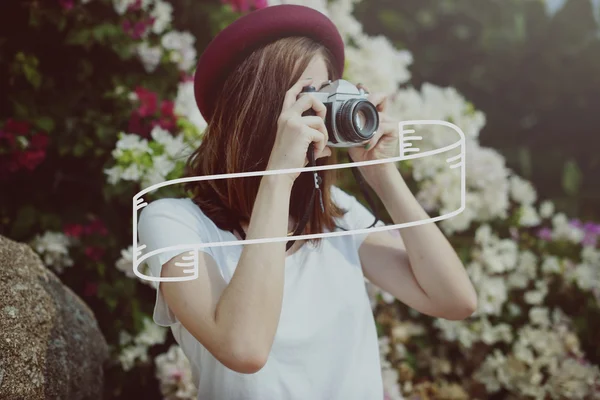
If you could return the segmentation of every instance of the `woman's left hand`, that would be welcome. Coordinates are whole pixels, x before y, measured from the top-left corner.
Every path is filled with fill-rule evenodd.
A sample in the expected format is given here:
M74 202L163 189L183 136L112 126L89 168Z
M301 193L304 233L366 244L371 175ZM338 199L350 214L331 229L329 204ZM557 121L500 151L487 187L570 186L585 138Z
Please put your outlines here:
M379 127L373 138L363 146L349 148L348 153L354 162L378 160L395 157L399 156L399 123L385 114L387 103L387 95L382 93L374 93L368 95L368 100L375 105L379 114L380 122ZM361 88L368 92L368 88L359 83L356 87Z

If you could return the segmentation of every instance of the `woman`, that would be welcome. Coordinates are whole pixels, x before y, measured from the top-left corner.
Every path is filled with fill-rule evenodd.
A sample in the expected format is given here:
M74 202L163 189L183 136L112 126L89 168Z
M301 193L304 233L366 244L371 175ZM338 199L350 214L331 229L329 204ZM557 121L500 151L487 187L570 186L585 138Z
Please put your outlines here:
M457 255L434 223L401 230L401 237L382 232L334 237L307 242L298 240L286 253L285 242L205 248L200 251L199 279L183 282L163 282L158 288L154 319L157 324L170 327L189 360L200 399L260 399L361 400L384 399L376 329L364 282L365 277L406 304L427 315L454 320L466 318L476 309L476 294ZM301 168L307 164L307 148L313 143L317 164L334 163L324 122L326 107L312 95L299 96L304 86L320 87L324 81L340 79L343 71L343 44L338 32L326 17L310 8L288 5L271 7L250 13L225 29L204 52L196 73L196 96L201 112L209 123L202 143L188 162L188 175L195 176L239 172ZM157 200L142 210L139 222L140 239L149 251L178 244L220 242L242 238L235 228L240 225L247 239L283 237L292 232L306 209L314 183L312 173L194 182L187 185L192 198ZM324 213L316 203L303 234L369 227L375 218L353 197L336 187L333 174L321 170ZM384 204L395 223L428 218L407 187L393 163L362 167L360 172ZM397 146L398 124L385 115L385 96L375 93L368 98L380 110L380 128L368 145L347 149L355 162L392 157ZM174 277L183 275L176 263L185 261L185 253L167 252L148 262L154 276ZM317 116L303 116L311 108Z

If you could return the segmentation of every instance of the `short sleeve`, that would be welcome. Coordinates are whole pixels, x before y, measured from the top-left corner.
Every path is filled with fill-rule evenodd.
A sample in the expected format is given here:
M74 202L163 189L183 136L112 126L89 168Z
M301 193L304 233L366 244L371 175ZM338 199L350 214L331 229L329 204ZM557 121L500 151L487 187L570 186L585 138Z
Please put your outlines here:
M362 204L352 195L347 193L336 186L331 186L331 192L332 198L336 204L347 212L342 218L342 227L349 230L365 229L371 227L376 217ZM358 249L369 234L370 233L358 233L353 235L352 234L356 247ZM382 221L378 221L375 227L380 227L386 224Z
M185 199L160 199L151 203L142 210L138 219L138 236L140 245L145 245L144 254L167 247L186 244L210 243L206 227L201 218L185 204ZM170 326L178 322L175 316L168 306L160 290L159 282L152 282L157 291L153 317L155 323L161 326ZM161 277L162 266L174 257L188 251L179 249L161 252L145 260L152 277ZM198 250L212 254L210 247Z

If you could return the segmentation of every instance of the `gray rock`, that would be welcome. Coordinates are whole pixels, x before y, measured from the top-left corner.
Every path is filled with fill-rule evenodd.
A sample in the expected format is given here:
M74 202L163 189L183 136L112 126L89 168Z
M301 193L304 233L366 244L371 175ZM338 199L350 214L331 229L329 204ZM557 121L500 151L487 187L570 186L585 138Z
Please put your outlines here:
M13 400L62 399L66 400L99 399L103 398L103 366L108 357L108 347L91 309L47 268L36 253L28 246L0 236L0 400Z

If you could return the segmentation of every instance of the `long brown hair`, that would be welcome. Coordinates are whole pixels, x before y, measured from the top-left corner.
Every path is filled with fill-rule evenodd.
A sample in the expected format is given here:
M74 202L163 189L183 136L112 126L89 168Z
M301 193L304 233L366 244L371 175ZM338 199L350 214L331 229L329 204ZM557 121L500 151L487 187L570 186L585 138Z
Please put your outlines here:
M325 59L331 81L341 78L335 71L332 54L324 46L306 37L288 37L263 46L247 57L228 78L217 100L214 113L205 131L201 144L188 159L185 171L185 177L244 172L265 170L273 147L277 129L277 123L286 91L297 81L314 56L320 54ZM185 190L190 192L194 202L220 229L231 231L236 227L234 221L248 224L262 177L231 178L186 183ZM322 233L326 227L331 231L335 226L334 218L341 217L345 212L332 202L330 189L336 178L336 170L319 171L325 212L321 212L319 201L315 199L314 208L303 233L308 234ZM291 191L290 214L296 223L302 218L309 203L314 181L313 172L303 172L295 181ZM316 165L335 164L335 152L329 157L317 160Z

